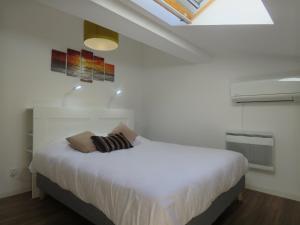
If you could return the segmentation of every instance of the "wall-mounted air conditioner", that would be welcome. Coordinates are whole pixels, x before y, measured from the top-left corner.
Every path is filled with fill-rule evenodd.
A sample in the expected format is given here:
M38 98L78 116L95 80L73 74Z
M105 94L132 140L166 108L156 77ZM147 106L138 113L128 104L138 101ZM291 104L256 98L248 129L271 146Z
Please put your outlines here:
M261 102L276 102L285 101L294 102L300 100L300 80L291 79L287 78L288 79L268 80L262 80L233 83L231 86L231 97L233 102L238 103Z

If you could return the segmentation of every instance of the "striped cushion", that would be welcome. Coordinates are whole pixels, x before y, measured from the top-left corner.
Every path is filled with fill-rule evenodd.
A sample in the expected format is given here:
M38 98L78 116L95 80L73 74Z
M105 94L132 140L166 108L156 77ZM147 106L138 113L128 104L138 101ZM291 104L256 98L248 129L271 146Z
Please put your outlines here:
M117 133L119 134L110 134L110 135L106 137L98 136L92 136L91 138L98 151L103 152L109 152L122 149L128 149L133 147L129 141L127 139L122 133Z

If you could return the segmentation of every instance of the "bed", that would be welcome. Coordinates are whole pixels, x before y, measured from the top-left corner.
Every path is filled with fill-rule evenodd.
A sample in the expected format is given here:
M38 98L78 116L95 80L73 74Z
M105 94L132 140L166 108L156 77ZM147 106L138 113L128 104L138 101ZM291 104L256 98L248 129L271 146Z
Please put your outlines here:
M81 153L72 149L65 140L57 138L46 144L46 142L35 151L33 164L36 171L35 177L37 187L44 192L52 196L77 212L95 224L124 225L207 225L212 223L237 197L244 187L245 183L244 175L247 169L247 161L242 155L229 151L178 145L160 142L151 141L142 137L138 137L133 149L105 153L95 152L87 154ZM65 114L65 109L36 109L36 117L35 121L37 130L44 128L44 135L47 130L56 130L59 126L64 127L65 131L71 129L73 122L70 122L70 115ZM131 113L122 111L117 113L105 112L106 128L120 120L130 125L133 118ZM93 110L93 114L98 118L93 124L101 118L101 125L104 120L102 114ZM75 113L72 109L71 117L73 121L74 116L85 115L82 111ZM83 121L79 126L77 120L77 128L85 126ZM51 121L51 129L49 129L49 121ZM105 129L97 131L103 133ZM56 120L61 122L56 125Z

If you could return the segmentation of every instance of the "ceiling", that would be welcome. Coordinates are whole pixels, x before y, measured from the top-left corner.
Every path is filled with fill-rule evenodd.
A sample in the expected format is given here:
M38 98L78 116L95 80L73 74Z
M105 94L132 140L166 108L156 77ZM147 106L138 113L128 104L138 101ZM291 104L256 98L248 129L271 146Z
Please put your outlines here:
M298 11L300 8L300 0L264 0L265 4L269 11L275 24L273 25L239 25L231 26L227 25L223 26L177 26L173 27L159 20L141 8L127 0L38 0L41 2L58 9L110 28L124 35L158 49L193 63L206 61L212 56L244 55L286 57L300 57L300 15Z
M240 54L261 55L268 55L286 57L300 57L300 15L299 11L300 7L300 0L267 0L265 3L274 21L274 25L252 25L230 26L223 26L173 27L170 29L179 36L188 40L195 45L196 45L207 50L214 55Z

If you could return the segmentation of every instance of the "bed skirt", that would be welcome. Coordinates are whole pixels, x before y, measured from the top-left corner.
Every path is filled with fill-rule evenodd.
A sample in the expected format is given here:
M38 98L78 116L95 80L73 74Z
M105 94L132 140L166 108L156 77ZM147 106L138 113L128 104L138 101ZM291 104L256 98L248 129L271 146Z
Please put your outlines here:
M78 198L73 194L69 191L63 189L58 185L54 183L46 177L40 174L37 174L37 185L39 189L43 192L47 194L76 212L77 213L91 222L96 225L114 225L101 211L92 205L84 202ZM245 177L242 177L238 183L228 191L220 195L212 204L207 210L200 215L192 219L187 225L211 225L225 210L234 200L238 198L239 193L241 193L245 186Z

